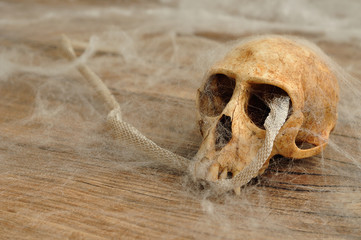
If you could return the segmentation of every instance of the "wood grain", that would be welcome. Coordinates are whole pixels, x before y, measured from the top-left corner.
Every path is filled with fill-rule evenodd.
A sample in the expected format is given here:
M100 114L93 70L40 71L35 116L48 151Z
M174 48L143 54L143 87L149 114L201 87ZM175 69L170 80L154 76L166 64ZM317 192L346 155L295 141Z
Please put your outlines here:
M65 99L59 99L62 93L54 91L54 97L46 99L50 110L62 105L64 113L48 119L38 111L36 101L38 90L52 76L40 76L22 72L13 75L10 81L0 81L0 239L308 239L361 239L361 206L360 157L354 162L333 148L329 148L320 156L302 160L295 160L278 157L272 160L269 169L245 188L241 199L231 194L220 196L209 196L200 188L190 183L185 174L150 163L139 165L112 141L104 131L102 107L92 95L91 91L82 85L80 76L74 72L64 76L64 89L82 89L79 95L74 94ZM160 145L189 158L194 155L201 141L194 113L194 101L195 87L191 85L175 85L171 82L160 82L153 86L144 88L134 85L134 81L142 81L148 76L141 71L133 73L96 68L98 59L89 62L103 78L119 102L124 103L125 118ZM73 23L74 27L39 28L33 36L16 33L2 25L0 43L10 48L20 45L31 48L42 55L33 61L42 62L47 59L57 61L62 58L57 48L57 38L63 30L74 38L87 36L101 32L103 26L111 20L99 21L90 29L81 29L81 23ZM348 122L340 122L330 139L341 149L346 149L353 156L360 156L360 134L349 128ZM219 41L241 37L220 35L216 33L199 32L194 35ZM29 9L42 6L53 9L66 7L63 3L37 1L35 6L26 5ZM331 54L340 61L350 54L348 49L340 48ZM94 57L111 62L118 57L111 54L101 54ZM90 6L100 3L91 1L80 1L74 7ZM141 111L133 111L133 109L151 109L144 118ZM135 160L146 160L146 156L135 155ZM325 43L325 49L334 49L334 45ZM89 105L94 105L95 113L89 110ZM201 77L198 72L191 77ZM14 10L20 10L14 4Z

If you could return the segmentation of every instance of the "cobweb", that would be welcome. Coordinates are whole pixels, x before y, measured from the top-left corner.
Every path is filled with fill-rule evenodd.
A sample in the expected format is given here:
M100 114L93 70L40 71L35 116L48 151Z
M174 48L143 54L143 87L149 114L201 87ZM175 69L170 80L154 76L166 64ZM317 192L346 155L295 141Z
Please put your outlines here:
M26 174L49 178L63 172L65 181L55 189L60 195L69 183L80 176L93 174L77 161L68 161L60 167L51 157L67 152L70 159L80 159L88 165L135 175L163 188L174 188L172 195L193 203L167 207L164 219L170 219L173 211L181 209L197 216L196 223L188 228L172 228L174 236L191 238L238 239L240 231L250 238L279 239L289 235L302 240L305 236L356 239L360 237L361 211L361 166L360 162L361 124L360 92L361 62L360 2L356 1L221 1L157 1L112 3L105 2L89 4L83 1L32 3L6 1L0 2L0 105L0 172L8 186L16 185L16 177ZM216 195L195 185L182 171L175 171L152 160L135 149L122 147L103 129L107 110L75 70L76 63L67 61L58 50L61 33L69 35L79 56L78 62L87 63L105 82L121 105L124 120L161 146L187 158L192 158L201 142L196 116L195 96L207 69L237 43L248 37L263 34L283 34L301 37L316 43L330 58L323 56L337 73L341 92L337 127L331 135L328 147L318 156L302 160L295 160L278 157L272 160L269 168L264 174L243 189L240 196L229 194ZM27 208L19 209L17 213L26 216L35 215L38 221L31 226L37 230L37 224L59 213L51 209L47 214L33 213L31 207L37 202L51 197L40 191L28 193L34 199ZM136 217L147 213L134 211L123 213L129 217ZM46 155L38 155L32 146L49 151ZM0 197L11 200L5 188L1 188ZM174 180L163 181L165 174ZM40 165L34 167L34 158ZM198 233L197 228L205 229Z

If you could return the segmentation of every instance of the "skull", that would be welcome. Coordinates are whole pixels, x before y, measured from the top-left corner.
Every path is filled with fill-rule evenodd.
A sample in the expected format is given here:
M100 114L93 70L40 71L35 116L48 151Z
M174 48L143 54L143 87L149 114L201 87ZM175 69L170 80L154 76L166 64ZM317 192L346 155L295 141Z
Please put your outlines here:
M330 133L335 126L337 118L337 107L339 91L336 78L323 59L316 52L299 41L277 36L254 39L240 45L232 50L209 70L202 85L197 94L197 102L199 125L203 140L199 150L195 157L195 178L213 181L234 177L252 161L255 157L265 138L265 131L263 124L270 111L265 101L266 96L287 95L290 99L290 110L286 121L275 139L271 155L257 174L262 174L269 164L269 159L278 154L288 158L302 159L318 154L326 146Z

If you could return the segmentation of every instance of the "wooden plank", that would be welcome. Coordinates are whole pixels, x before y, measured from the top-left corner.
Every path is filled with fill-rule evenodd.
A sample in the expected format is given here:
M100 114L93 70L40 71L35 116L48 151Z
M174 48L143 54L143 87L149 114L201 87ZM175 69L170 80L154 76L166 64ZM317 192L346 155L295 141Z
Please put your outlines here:
M159 165L130 149L123 149L108 136L103 125L106 112L101 104L82 83L79 75L75 72L67 72L59 79L50 74L38 75L25 72L13 74L10 81L0 81L0 239L247 239L361 239L361 207L360 158L360 134L346 121L340 122L331 138L336 147L328 147L322 155L302 160L296 160L277 157L271 161L269 169L261 176L244 188L240 198L230 193L219 196L210 195L198 185L191 183L186 171L176 171ZM169 76L169 81L160 81L151 86L143 87L137 83L143 82L152 74L143 69L113 70L120 67L119 55L101 53L88 62L103 78L123 107L124 118L160 145L189 158L195 154L201 141L196 123L194 98L198 82L176 76ZM6 25L0 25L2 46L8 48L26 46L40 54L34 57L34 62L59 61L61 56L56 46L62 27L48 29L51 25L36 30L40 35L31 36L19 25L10 30ZM94 33L100 33L111 20L105 17L97 21L93 19L94 26L89 29L81 29L81 23L71 22L74 26L67 32L77 39L85 39ZM200 31L188 36L178 36L185 46L201 47L200 40L195 41L194 37L223 41L240 37ZM67 8L63 3L42 3L38 4L12 5L14 11L29 7L28 17L41 5L46 9ZM352 47L338 48L329 43L324 43L325 48L333 50L332 55L344 62L350 54ZM52 93L43 97L43 108L39 109L38 96L46 90ZM87 1L73 3L80 10L85 6L96 6ZM190 78L201 79L202 74L189 69ZM141 20L136 16L128 16L123 19L134 19L133 25ZM147 36L147 40L161 37L161 33ZM102 60L109 64L109 69L102 69ZM136 2L134 6L145 7L145 3ZM163 48L167 49L171 42L164 42ZM10 13L4 13L4 18L11 19ZM353 59L360 60L361 56L355 54ZM184 57L185 66L190 60ZM119 21L125 28L126 22ZM345 152L354 158L346 157Z

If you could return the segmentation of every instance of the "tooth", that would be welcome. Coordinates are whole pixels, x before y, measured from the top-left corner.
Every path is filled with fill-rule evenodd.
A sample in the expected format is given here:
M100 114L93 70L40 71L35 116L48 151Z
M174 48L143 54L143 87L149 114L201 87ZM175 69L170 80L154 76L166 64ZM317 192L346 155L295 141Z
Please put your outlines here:
M238 197L240 194L240 187L235 187L234 190L235 193Z
M221 173L219 179L226 179L227 177L228 170L226 166Z
M219 164L217 163L213 163L210 167L208 171L207 178L208 181L214 181L218 180L219 166Z

